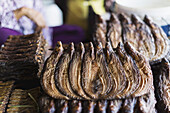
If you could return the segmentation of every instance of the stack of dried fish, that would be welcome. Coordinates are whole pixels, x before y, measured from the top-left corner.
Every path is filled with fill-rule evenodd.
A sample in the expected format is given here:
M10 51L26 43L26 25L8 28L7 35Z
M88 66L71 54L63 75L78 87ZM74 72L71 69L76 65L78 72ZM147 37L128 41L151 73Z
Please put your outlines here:
M39 71L40 70L42 69L44 60L44 56L45 52L44 47L46 43L45 40L41 34L30 34L32 35L15 36L11 36L9 37L1 48L0 51L0 79L3 80L15 79L20 80L27 79L31 79L36 76Z
M94 34L94 41L97 42L97 41L102 42L103 47L105 47L106 42L109 41L111 42L113 48L116 48L119 42L123 42L124 43L129 42L135 49L141 53L150 60L151 64L152 63L161 59L166 56L169 50L169 41L166 35L160 27L153 22L146 16L145 17L143 22L139 17L138 17L132 14L130 18L123 14L119 14L118 16L115 14L111 14L111 17L107 25L106 23L107 22L100 17L99 15L98 20L98 21L96 25L97 26L96 31Z
M39 111L38 105L37 101L38 103L38 98L40 94L40 89L38 88L33 88L35 89L25 90L19 89L15 89L11 94L7 108L7 113L12 113L16 112L21 113L38 113Z
M0 80L0 113L26 113L38 113L39 110L38 105L38 100L40 93L40 88L38 87L31 89L26 90L20 89L15 89L15 86L16 82L12 81L1 82Z
M0 113L4 113L6 109L10 96L11 93L14 86L14 81L2 82L0 80Z
M68 100L73 99L77 99L81 100L85 99L87 100L110 99L122 99L132 97L136 97L141 96L148 93L153 87L153 78L151 69L149 63L145 57L134 49L128 42L123 45L119 44L117 48L113 50L109 42L107 43L105 48L103 50L102 44L98 43L94 49L93 43L89 43L85 45L82 43L74 47L74 45L72 42L65 50L63 47L61 42L58 42L56 47L51 55L47 60L42 71L41 82L42 87L45 92L52 97L58 99L66 99Z
M162 29L155 24L145 15L144 21L140 20L137 16L133 15L130 18L123 14L116 15L111 13L111 19L107 22L99 16L96 26L96 31L94 34L94 43L80 44L75 46L72 42L69 46L63 47L61 42L58 42L52 54L46 61L42 73L40 82L45 94L40 99L40 106L41 112L74 113L98 112L101 113L109 112L120 113L136 113L140 112L147 113L156 113L156 107L159 113L161 108L166 112L169 112L169 78L169 64L162 61L160 74L154 75L154 79L160 78L158 81L154 81L149 61L155 64L167 55L169 50L169 41ZM154 90L156 88L157 105L155 108L156 102ZM157 108L161 103L163 107ZM153 81L156 84L154 89Z
M52 98L46 95L41 96L39 103L41 113L81 113L156 113L155 105L156 101L155 99L153 90L152 89L149 93L144 95L140 97L126 99L116 100L95 100L97 101L91 100L61 100Z

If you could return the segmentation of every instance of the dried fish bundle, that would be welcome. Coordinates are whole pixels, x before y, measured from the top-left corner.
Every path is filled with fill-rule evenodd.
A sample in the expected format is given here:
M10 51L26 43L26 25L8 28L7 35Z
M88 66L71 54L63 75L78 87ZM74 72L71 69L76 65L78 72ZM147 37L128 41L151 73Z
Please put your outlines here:
M152 68L154 76L154 82L155 90L155 94L157 101L156 107L159 112L162 113L169 113L170 111L170 64L168 60L166 59L162 59L161 63L157 64L158 65L153 65Z
M0 74L1 80L17 79L18 80L29 79L36 78L39 71L40 72L42 70L44 61L45 50L44 45L45 47L46 42L42 35L40 34L30 34L32 35L11 36L9 37L1 48L0 51Z
M102 21L96 23L96 31L94 32L94 36L93 38L94 42L102 42L103 48L104 48L107 41L110 41L112 48L116 48L120 42L124 43L128 42L139 52L149 59L152 64L166 56L168 57L169 47L169 43L170 43L167 37L161 28L153 22L152 23L151 19L146 16L143 21L142 19L141 19L137 16L132 14L130 18L126 15L121 13L122 14L116 14L112 13L110 14L111 16L109 21L108 19L108 24L104 24L106 20L101 19L101 17L97 17ZM106 29L102 30L100 29L102 28L98 26L108 26L106 27L101 27L104 28ZM104 32L102 31L106 31L106 33Z
M46 94L56 99L73 100L75 99L82 100L117 99L122 99L141 96L148 93L153 87L153 81L152 72L148 60L141 54L134 49L128 42L123 45L119 43L117 48L113 50L109 41L106 44L106 48L103 48L101 43L96 43L95 48L92 42L85 44L81 43L78 45L74 45L72 42L68 47L64 48L61 42L58 42L53 52L50 57L46 60L43 71L41 77L41 85Z
M93 40L94 38L95 42L101 42L104 49L105 46L106 41L107 42L106 38L107 28L107 24L105 20L104 19L103 20L101 16L97 15L97 21L95 31Z
M113 48L116 48L121 41L122 44L121 31L122 33L122 28L119 20L117 16L115 15L117 14L112 13L109 21L108 24L106 37L107 41L110 41L112 45Z
M47 95L44 95L40 97L39 105L41 113L156 113L156 111L155 107L156 101L154 95L154 90L151 90L149 93L139 97L130 98L126 99L122 99L106 100L72 100L56 99L52 98Z
M30 90L14 89L11 94L7 108L6 112L7 111L9 113L17 112L22 113L26 113L24 112L31 113L37 113L39 112L38 105L38 98L40 94L40 88L38 87L36 88L30 89Z
M1 82L0 80L0 113L4 113L7 107L8 102L10 97L10 95L14 86L14 81Z
M169 51L169 40L163 30L156 24L147 16L145 16L144 21L150 28L154 38L155 42L155 46L156 50L155 51L155 56L151 59L153 60L160 59L166 56Z

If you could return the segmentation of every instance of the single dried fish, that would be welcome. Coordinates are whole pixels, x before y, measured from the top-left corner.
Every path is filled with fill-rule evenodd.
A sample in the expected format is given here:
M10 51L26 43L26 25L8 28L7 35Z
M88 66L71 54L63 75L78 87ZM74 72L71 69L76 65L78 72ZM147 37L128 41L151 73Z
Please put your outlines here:
M126 44L125 42L125 48L129 55L130 54L131 56L134 60L139 70L137 71L141 74L137 77L139 82L138 85L139 83L139 85L133 95L135 96L139 96L147 93L148 91L149 93L149 90L153 89L153 78L151 68L149 64L149 63L145 57L136 51L135 50L133 47L134 46L129 45L131 44L127 42Z
M83 59L81 79L81 84L83 89L88 96L93 99L98 98L98 94L97 90L98 91L96 87L94 82L93 82L95 77L97 76L98 67L96 63L96 65L93 64L96 62L92 61L95 59L94 52L94 48L92 43L90 42L87 48ZM94 65L93 67L91 66ZM96 88L96 92L95 90Z
M80 98L79 96L75 94L72 90L69 82L68 73L69 63L72 58L73 54L75 50L74 49L74 44L72 43L71 42L69 48L65 50L63 54L61 56L56 66L55 71L55 84L57 88L58 88L61 93L68 97L73 98Z
M131 17L131 19L133 23L136 27L136 31L138 34L140 38L139 42L137 43L139 44L138 48L136 48L140 53L144 55L149 59L151 60L154 56L155 54L155 44L154 39L151 32L149 28L140 18L135 15L132 14Z
M125 97L127 97L134 93L137 89L139 86L139 78L137 77L141 77L139 75L139 71L135 63L132 58L132 57L129 56L122 45L120 44L119 44L116 50L117 53L122 64L124 68L127 81L127 88L126 86L124 94L127 96Z
M81 85L81 67L83 58L85 51L85 49L83 43L80 43L78 47L77 46L77 51L74 52L72 60L71 59L69 67L69 71L68 74L69 72L69 77L70 85L72 89L74 92L75 93L80 96L84 98L90 99L89 98L84 92Z
M108 24L107 38L109 38L106 40L110 41L113 48L116 48L119 42L120 43L121 42L122 44L121 32L122 28L121 30L121 26L120 22L117 17L114 13L112 13Z
M169 40L166 35L160 27L153 22L152 23L151 19L147 16L144 17L144 22L150 27L152 34L155 40L155 46L156 48L155 55L152 59L152 61L160 59L166 56L169 50Z
M122 98L123 91L126 87L126 81L127 83L125 73L121 62L120 62L119 58L113 50L109 41L106 45L106 56L108 64L108 65L111 75L112 80L114 84L113 83L113 87L112 89L106 96L106 98L108 98L112 99L116 97L120 98L121 96Z
M42 74L40 80L41 78L41 82L40 82L43 89L48 95L54 98L68 99L69 98L60 93L58 89L57 89L55 85L54 76L55 68L58 63L59 59L63 53L63 49L64 50L62 46L62 43L61 42L57 42L57 45L54 50L50 57L47 59L43 69Z
M96 29L94 34L94 38L92 38L96 41L94 42L101 42L104 49L106 42L106 38L107 26L105 21L104 18L103 20L101 16L97 15L97 20Z

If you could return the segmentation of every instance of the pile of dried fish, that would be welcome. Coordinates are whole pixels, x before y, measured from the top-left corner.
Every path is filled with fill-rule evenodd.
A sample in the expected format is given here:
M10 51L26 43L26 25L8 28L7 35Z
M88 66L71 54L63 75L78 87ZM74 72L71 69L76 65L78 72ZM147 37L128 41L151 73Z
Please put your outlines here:
M144 95L140 97L126 99L116 100L100 100L96 101L90 100L60 100L52 98L46 95L41 96L40 99L39 104L41 113L81 113L156 113L155 105L156 101L154 96L154 92L152 89L149 93Z
M162 113L169 113L170 111L170 107L169 109L170 103L170 95L169 97L170 91L170 76L169 72L170 68L170 64L168 60L164 59L160 62L152 66L154 81L154 89L151 88L149 92L146 94L142 95L138 97L133 97L122 99L101 99L97 100L89 99L82 99L84 100L78 99L69 99L71 100L63 99L55 99L45 94L41 96L39 103L41 113L49 113L53 112L62 113L157 113L155 112ZM49 87L51 94L55 94L57 92L55 92ZM49 82L55 86L55 85L53 80ZM58 91L56 87L52 87L55 88L55 91ZM47 94L50 92L46 92ZM59 94L63 94L62 92Z
M123 45L119 44L117 48L113 50L111 46L110 42L106 43L106 47L104 49L101 43L96 44L96 48L91 42L85 45L82 43L76 46L72 43L64 49L61 42L58 42L51 56L47 59L42 72L41 81L41 85L44 91L50 96L57 99L64 99L68 100L75 99L84 100L84 99L88 100L109 99L121 99L141 96L148 93L153 87L153 78L151 69L149 63L145 57L134 49L128 42Z
M145 15L144 20L142 20L138 17L132 14L130 18L124 14L119 14L117 15L112 13L109 21L108 22L108 23L99 16L98 15L98 20L96 24L96 31L94 34L94 41L97 42L102 42L103 47L105 47L106 42L109 41L111 42L113 48L116 48L119 42L125 43L128 42L139 52L149 59L151 63L153 63L165 57L168 53L170 47L169 46L169 40L166 35L160 27L153 22L152 23L151 19L146 16Z
M143 21L133 14L130 18L123 14L116 15L112 13L109 21L105 21L99 15L97 20L95 33L93 39L94 43L90 42L86 44L81 43L78 45L71 44L63 47L62 43L58 42L51 55L46 61L43 70L41 74L40 81L42 88L46 94L41 97L39 105L42 113L52 112L63 113L80 113L99 112L106 113L104 112L123 113L136 113L140 112L145 113L165 112L170 112L169 91L170 81L169 66L170 66L168 61L161 58L168 58L169 46L170 43L167 37L160 27L151 21L146 15ZM152 64L153 73L149 64Z
M9 37L1 48L0 51L0 80L6 80L13 79L17 80L30 79L35 78L38 72L42 69L44 61L44 57L45 51L44 47L46 43L46 42L42 35L40 34L30 34L32 35L11 36Z

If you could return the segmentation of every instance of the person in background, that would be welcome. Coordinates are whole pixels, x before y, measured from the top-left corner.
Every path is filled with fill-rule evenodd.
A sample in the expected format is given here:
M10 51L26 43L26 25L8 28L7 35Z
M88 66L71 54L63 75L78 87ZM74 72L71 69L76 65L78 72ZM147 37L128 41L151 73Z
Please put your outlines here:
M107 12L113 12L114 8L114 4L115 0L105 0L105 4L104 5Z
M25 35L33 33L43 28L43 32L44 36L47 41L49 46L51 46L52 45L50 32L49 31L48 27L46 27L46 25L45 21L43 17L43 12L41 0L0 0L0 29L7 28L9 28L15 30L20 33ZM3 43L6 39L8 35L12 35L10 34L6 34L6 37L0 37L0 42ZM0 31L2 31L1 34L4 33L1 29Z

